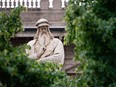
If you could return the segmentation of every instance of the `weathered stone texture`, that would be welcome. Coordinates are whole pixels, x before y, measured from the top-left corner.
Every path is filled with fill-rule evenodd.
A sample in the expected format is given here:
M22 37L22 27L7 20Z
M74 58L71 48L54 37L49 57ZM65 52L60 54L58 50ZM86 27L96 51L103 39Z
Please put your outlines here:
M21 15L21 17L24 27L30 27L28 26L35 27L35 23L41 18L46 18L49 22L51 27L52 26L65 26L65 23L63 19L64 15L64 10L60 9L62 10L57 10L53 9L45 10L36 9L36 11L31 10L27 10L27 12L23 12Z

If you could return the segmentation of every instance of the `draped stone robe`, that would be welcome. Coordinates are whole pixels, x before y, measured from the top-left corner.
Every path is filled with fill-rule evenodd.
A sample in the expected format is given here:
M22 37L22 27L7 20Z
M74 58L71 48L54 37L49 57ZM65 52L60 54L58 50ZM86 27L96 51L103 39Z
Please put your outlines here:
M58 39L56 38L52 38L54 39L51 39L49 44L45 47L44 48L41 44L37 44L37 46L34 45L34 44L36 40L36 39L29 41L27 45L28 45L32 48L30 49L26 49L26 53L30 56L27 57L37 60L39 62L47 62L48 61L56 63L63 64L64 62L64 50L62 42ZM37 49L39 52L36 52Z

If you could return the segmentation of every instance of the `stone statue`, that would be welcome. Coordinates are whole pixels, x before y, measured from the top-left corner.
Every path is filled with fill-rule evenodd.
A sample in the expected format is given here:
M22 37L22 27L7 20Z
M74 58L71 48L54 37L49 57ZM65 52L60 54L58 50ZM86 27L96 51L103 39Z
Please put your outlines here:
M43 19L38 20L36 24L37 28L37 31L35 36L33 40L30 41L26 44L30 46L30 49L26 49L26 53L28 54L28 57L36 60L39 62L44 62L49 61L51 62L63 64L64 62L64 50L62 42L58 39L53 37L49 29L49 24L47 20L42 18Z

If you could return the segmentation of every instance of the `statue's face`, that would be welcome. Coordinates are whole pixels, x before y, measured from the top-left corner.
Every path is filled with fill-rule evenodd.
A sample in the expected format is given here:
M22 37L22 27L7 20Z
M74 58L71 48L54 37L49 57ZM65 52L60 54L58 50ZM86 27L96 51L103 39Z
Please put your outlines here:
M41 31L41 32L46 33L48 28L47 26L42 26L40 27Z

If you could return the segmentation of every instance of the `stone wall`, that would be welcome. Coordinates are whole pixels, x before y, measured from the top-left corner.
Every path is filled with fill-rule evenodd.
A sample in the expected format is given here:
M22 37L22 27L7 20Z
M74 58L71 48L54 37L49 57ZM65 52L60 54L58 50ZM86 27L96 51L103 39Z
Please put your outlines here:
M28 9L27 12L23 12L21 15L22 20L24 28L35 28L35 23L41 18L45 18L49 21L50 25L50 27L55 28L64 28L65 27L65 23L63 19L65 13L64 10L60 9L55 10L57 9L47 9L49 10L45 9L44 10L40 9Z

